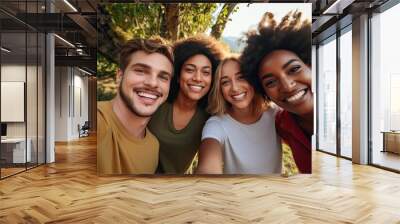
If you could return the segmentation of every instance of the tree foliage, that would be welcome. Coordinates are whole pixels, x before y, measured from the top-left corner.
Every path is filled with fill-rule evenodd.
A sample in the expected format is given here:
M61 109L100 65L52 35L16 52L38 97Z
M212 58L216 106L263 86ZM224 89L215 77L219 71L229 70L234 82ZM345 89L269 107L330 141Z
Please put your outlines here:
M115 95L116 91L106 91L104 87L101 85L97 85L97 101L107 101L113 99Z
M183 38L200 33L205 33L207 29L211 27L214 21L213 19L213 15L217 9L218 5L217 4L203 3L180 3L180 14L179 23L180 23L179 27L178 38Z
M223 5L221 10L213 26L212 25L211 35L215 37L216 39L220 39L221 36L224 29L228 21L230 21L229 17L232 13L237 11L239 9L236 7L237 3L227 3Z
M182 38L199 33L203 33L212 26L216 19L212 17L220 5L222 7L221 3L171 3L157 4L141 3L131 4L116 3L104 5L106 10L110 16L109 24L111 28L122 41L126 41L135 37L146 38L156 35L172 40ZM218 21L225 19L230 15L223 17L219 17ZM222 12L226 14L226 10L222 10ZM225 4L232 5L230 2Z
M133 38L147 38L157 35L172 41L200 33L204 33L211 29L211 35L219 39L231 14L235 11L237 3L136 3L132 4L116 3L102 5L103 12L108 15L100 14L100 20L104 20L107 25L106 34L102 34L108 37L103 41L99 42L99 48L102 53L107 55L114 59L116 55L108 55L112 51L126 41ZM111 41L115 47L104 48L100 45L110 44L105 41Z
M110 27L116 34L122 42L133 38L147 38L153 35L160 34L161 32L161 26L165 9L162 4L146 4L142 3L132 4L115 3L113 4L107 4L105 7L111 18L109 22Z
M107 59L103 54L99 53L97 53L97 78L101 79L102 78L114 77L118 68L118 65L110 60Z

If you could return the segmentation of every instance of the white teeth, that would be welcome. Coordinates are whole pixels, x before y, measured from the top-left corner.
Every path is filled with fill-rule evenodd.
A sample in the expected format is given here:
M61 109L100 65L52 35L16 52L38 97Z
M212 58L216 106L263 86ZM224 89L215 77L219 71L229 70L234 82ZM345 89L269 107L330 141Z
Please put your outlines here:
M240 100L244 98L246 94L245 93L245 92L242 93L237 95L233 95L232 98L236 100Z
M194 91L200 91L204 88L202 86L194 85L189 85L190 88Z
M152 99L156 99L159 97L156 95L144 92L138 92L137 94L142 97L150 98Z
M291 103L299 99L304 95L306 90L301 90L303 91L300 91L296 94L292 96L287 98L286 100Z

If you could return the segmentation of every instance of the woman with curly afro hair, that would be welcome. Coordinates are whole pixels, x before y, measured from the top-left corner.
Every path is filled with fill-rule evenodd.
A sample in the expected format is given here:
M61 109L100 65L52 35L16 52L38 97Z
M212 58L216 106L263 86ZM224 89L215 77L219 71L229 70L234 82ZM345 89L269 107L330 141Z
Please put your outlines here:
M247 32L247 46L244 50L241 57L241 69L247 80L261 93L269 100L273 102L283 109L275 116L275 124L277 132L282 140L282 149L289 151L295 162L295 172L299 171L302 173L311 173L311 137L313 133L313 94L311 90L311 23L307 20L302 20L302 14L297 11L288 13L279 24L275 21L273 13L266 12L258 26L258 31Z
M225 53L225 46L213 38L205 35L198 35L177 41L174 45L174 75L171 81L171 86L167 102L163 104L153 116L149 124L150 131L155 134L160 144L158 173L179 174L183 174L187 172L198 150L201 140L202 129L209 115L205 110L207 104L208 94L211 87L213 76L218 65Z

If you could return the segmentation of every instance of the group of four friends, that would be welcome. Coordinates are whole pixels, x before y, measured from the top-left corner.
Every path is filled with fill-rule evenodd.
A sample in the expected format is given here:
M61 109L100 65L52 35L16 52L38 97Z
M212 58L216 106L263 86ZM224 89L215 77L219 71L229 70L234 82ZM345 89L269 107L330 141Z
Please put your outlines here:
M297 173L311 173L311 137L313 133L313 94L311 90L311 29L309 21L301 19L301 12L291 12L278 23L274 20L273 14L266 12L258 26L258 30L247 33L246 46L240 56L229 54L222 44L213 38L205 35L198 35L177 41L171 46L160 38L140 39L129 40L120 50L120 67L117 73L118 92L115 98L110 101L99 102L97 111L98 127L97 169L99 174L184 174L193 170L193 160L197 161L194 173L203 174L278 174L291 175Z

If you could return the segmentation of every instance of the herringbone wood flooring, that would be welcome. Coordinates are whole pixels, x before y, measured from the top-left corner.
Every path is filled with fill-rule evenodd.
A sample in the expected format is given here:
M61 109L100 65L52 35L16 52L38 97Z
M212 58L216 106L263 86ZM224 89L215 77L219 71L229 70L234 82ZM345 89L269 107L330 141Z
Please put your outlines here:
M285 178L277 176L193 177L131 177L127 176L97 177L96 172L96 139L91 137L67 144L56 144L56 163L40 167L4 180L0 181L0 223L173 223L374 223L400 223L400 175L368 166L352 165L351 162L318 152L313 154L313 174Z

